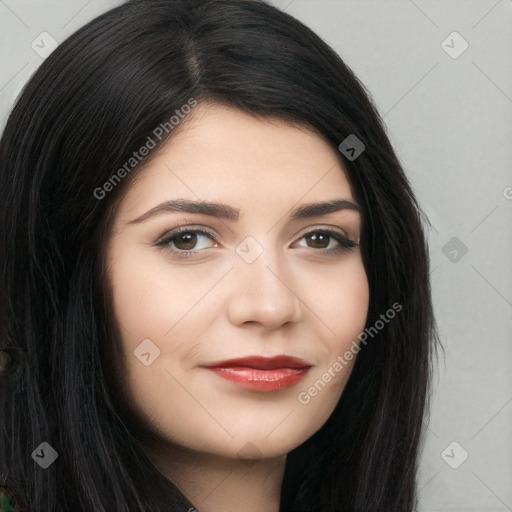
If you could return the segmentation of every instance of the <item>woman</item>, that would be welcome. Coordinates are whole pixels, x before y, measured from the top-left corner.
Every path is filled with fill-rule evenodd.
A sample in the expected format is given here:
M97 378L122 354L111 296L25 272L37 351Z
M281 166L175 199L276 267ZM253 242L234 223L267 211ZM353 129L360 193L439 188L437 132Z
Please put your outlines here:
M27 84L11 114L0 144L1 240L1 483L20 509L35 511L216 510L317 511L413 511L417 499L415 481L423 423L428 409L432 356L438 342L430 295L428 254L418 205L378 115L361 83L333 50L294 18L263 2L248 0L134 0L106 13L76 32L50 55Z

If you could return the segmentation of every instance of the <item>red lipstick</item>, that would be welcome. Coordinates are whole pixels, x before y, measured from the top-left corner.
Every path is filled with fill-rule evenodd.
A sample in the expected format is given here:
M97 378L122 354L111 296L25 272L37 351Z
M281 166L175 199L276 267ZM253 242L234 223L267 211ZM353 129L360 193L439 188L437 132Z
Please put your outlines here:
M227 360L203 366L213 371L219 376L236 384L245 389L255 391L268 392L280 390L288 388L300 380L305 376L312 365L304 361L294 357L283 355L271 357L251 356L237 359Z

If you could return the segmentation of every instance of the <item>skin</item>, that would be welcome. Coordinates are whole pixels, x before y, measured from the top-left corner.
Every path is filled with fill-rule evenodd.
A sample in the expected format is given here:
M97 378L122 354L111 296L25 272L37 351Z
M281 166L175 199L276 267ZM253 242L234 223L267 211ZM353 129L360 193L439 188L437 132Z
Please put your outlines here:
M311 240L320 228L331 228L358 243L361 225L359 211L347 209L311 218L290 219L290 212L301 205L340 198L355 202L337 151L315 132L278 120L260 119L232 107L201 103L192 110L185 122L129 187L116 212L107 250L114 314L121 331L125 370L118 378L133 414L153 432L158 443L147 452L161 472L173 481L200 512L232 512L240 510L278 512L286 454L312 436L327 420L338 403L355 361L355 357L306 405L298 401L299 392L307 391L350 346L364 328L370 293L359 247L337 253L324 251L341 246L333 237ZM256 354L267 356L285 354L301 358L313 365L304 379L287 389L267 393L245 390L200 365ZM239 221L180 211L161 213L139 222L131 222L164 201L180 198L225 203L240 210ZM154 244L179 225L205 228L215 236L215 241L199 233L188 242L179 236L165 248ZM149 339L160 349L160 355L147 367L133 353L144 339ZM250 235L264 251L250 264L235 250ZM177 257L177 252L198 251L188 259Z

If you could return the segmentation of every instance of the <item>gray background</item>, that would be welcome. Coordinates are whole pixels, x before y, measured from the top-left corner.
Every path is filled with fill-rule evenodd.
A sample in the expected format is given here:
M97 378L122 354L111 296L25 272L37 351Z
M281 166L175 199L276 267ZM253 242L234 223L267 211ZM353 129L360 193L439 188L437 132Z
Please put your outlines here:
M407 172L422 207L433 225L428 231L432 268L432 283L436 315L445 352L436 371L430 422L422 454L420 470L420 511L512 511L512 270L512 57L512 0L349 0L275 0L271 2L301 20L327 41L363 81L385 120L391 140ZM95 16L122 2L94 0L0 0L0 34L1 41L0 110L1 130L20 90L43 59L32 47L43 53L49 46L48 32L58 43Z

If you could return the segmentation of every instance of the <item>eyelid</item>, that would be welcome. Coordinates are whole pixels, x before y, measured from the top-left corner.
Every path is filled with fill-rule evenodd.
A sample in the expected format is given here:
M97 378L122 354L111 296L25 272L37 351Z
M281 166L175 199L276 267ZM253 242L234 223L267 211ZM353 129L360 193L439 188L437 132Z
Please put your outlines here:
M171 238L176 236L184 232L198 232L207 236L208 236L216 241L217 239L216 235L210 230L199 225L195 225L183 224L184 225L179 225L172 229L168 230L155 241L154 245L159 245Z
M182 232L195 231L208 235L216 240L217 236L209 229L201 225L184 223L180 223L173 228L167 230L159 237L155 243L156 244L170 237L170 235L176 236ZM347 238L347 239L355 242L347 232L340 227L326 224L319 224L307 227L295 237L300 238L313 231L334 231L338 232Z
M334 231L345 236L348 240L350 237L342 227L326 224L316 224L316 225L305 228L300 233L297 237L302 237L309 233L313 231Z

